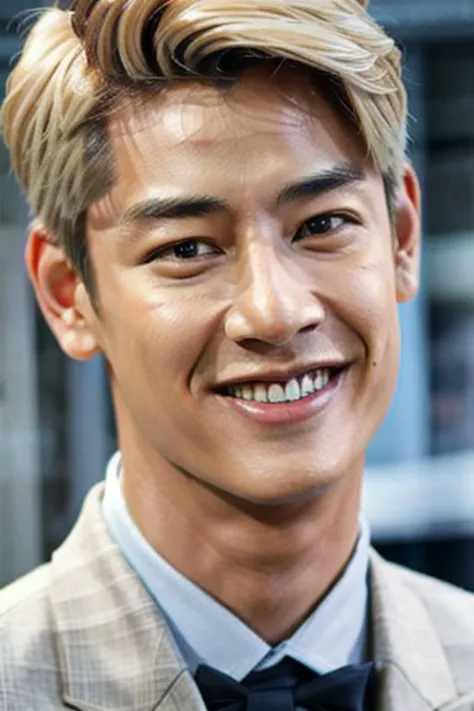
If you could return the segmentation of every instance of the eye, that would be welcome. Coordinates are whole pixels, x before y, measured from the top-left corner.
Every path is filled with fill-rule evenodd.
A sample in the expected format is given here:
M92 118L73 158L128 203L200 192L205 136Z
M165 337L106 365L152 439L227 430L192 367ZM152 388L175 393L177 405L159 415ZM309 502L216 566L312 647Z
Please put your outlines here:
M147 257L146 262L152 261L156 259L164 260L183 261L188 261L208 256L214 254L219 251L215 247L203 241L190 239L167 246L155 250Z
M324 214L312 217L308 220L298 229L293 238L293 241L297 241L303 239L334 232L341 228L345 224L350 221L355 222L348 217L347 215L326 213Z

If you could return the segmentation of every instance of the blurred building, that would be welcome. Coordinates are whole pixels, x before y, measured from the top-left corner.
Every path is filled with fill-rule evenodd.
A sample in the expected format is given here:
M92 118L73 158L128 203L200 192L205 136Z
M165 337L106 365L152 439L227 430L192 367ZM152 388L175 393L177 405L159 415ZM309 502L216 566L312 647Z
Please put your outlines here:
M403 338L402 366L397 394L393 406L370 451L364 500L376 544L388 557L474 589L474 118L474 0L374 0L370 9L398 40L405 54L411 111L412 157L425 190L423 290L417 301L400 308ZM9 174L6 150L0 144L0 586L45 560L73 525L86 490L103 476L105 462L115 446L111 407L101 359L81 365L64 358L37 312L23 267L23 252L28 213L18 189ZM43 3L29 0L0 0L0 77L2 88L11 61L20 48L18 33L24 12ZM11 24L13 15L21 21Z

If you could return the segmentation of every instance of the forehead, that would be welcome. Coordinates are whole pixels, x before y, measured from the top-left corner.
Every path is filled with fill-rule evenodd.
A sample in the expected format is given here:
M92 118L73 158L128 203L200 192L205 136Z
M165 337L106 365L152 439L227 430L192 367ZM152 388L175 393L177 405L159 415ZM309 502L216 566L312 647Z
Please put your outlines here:
M352 163L362 166L366 159L364 147L346 118L337 110L324 89L307 73L284 71L274 75L259 70L247 73L230 88L222 89L199 83L188 83L167 88L138 102L129 102L110 120L109 129L117 176L113 193L122 205L147 192L157 190L171 194L182 191L240 194L246 190L257 196L264 187L269 190L279 182L299 176L302 172L328 168L335 164Z

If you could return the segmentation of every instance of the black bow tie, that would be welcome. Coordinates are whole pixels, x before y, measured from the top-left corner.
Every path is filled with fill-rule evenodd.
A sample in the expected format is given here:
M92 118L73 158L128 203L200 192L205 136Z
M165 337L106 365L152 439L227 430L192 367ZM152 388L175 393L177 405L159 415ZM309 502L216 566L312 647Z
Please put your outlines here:
M240 684L230 677L206 665L199 666L194 678L209 711L295 711L299 706L307 711L370 711L373 707L374 680L375 676L373 663L347 666L322 676L317 676L306 667L286 657L281 663L259 672L252 672Z

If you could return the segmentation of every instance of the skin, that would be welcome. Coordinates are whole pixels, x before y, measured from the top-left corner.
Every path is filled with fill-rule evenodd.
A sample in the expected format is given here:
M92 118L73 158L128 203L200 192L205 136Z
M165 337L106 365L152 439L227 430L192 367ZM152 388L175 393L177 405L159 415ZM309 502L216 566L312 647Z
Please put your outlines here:
M85 288L60 249L47 241L48 233L36 227L30 234L26 260L40 306L65 353L84 360L102 351L108 360L123 464L122 488L132 515L148 541L172 564L234 612L271 644L288 637L313 609L342 572L357 538L361 482L366 448L388 408L395 387L399 348L397 304L414 296L418 285L419 193L413 169L407 165L392 224L389 217L381 176L352 130L304 74L284 70L270 78L263 70L252 70L226 93L198 84L179 85L135 108L126 105L109 125L117 171L117 182L108 196L88 210L87 235L101 306L96 312ZM326 407L306 421L273 425L254 423L234 411L212 390L216 384L278 369L281 373L334 357L351 364L339 391ZM206 195L227 203L227 207L207 215L135 222L123 217L131 208L148 198L180 198ZM277 195L289 185L337 166L349 166L362 178L321 194L277 204ZM172 251L156 255L156 250L186 239L199 240L200 257L184 261Z

